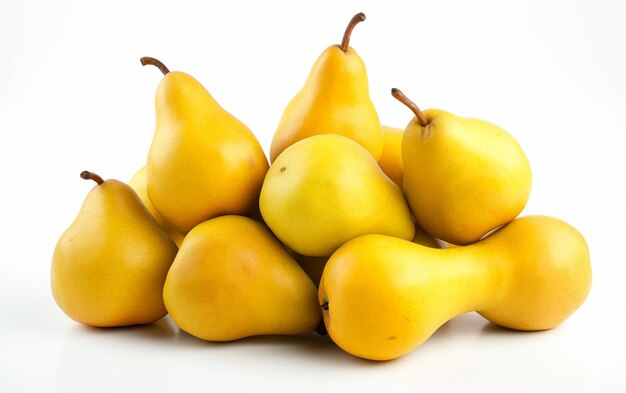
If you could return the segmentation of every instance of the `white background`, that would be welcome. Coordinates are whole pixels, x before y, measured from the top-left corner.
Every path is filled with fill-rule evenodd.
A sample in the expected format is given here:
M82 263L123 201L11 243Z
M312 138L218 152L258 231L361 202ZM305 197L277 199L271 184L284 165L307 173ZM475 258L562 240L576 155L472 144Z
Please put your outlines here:
M181 1L103 2L0 0L0 342L0 392L37 391L232 391L509 391L625 392L626 388L625 246L626 82L626 3L622 1L487 1L353 2L317 1L305 4L272 1L199 3ZM64 229L71 223L91 185L77 176L83 170L92 170L107 178L127 180L144 162L154 128L154 91L161 77L157 69L140 67L140 56L155 56L174 70L186 71L201 81L216 99L256 133L266 152L282 110L303 83L314 60L329 45L339 43L348 20L358 11L366 12L367 20L355 29L351 43L368 67L371 94L383 123L403 128L413 115L389 94L390 87L399 87L422 108L437 107L462 115L482 118L500 124L518 139L532 163L534 179L532 196L523 214L546 214L565 219L581 231L590 245L594 278L588 301L560 327L547 332L519 333L496 328L475 314L467 314L446 324L418 349L396 361L377 363L355 359L321 336L252 338L225 344L205 343L179 331L168 318L150 326L105 330L83 327L64 316L50 295L49 272L53 247Z

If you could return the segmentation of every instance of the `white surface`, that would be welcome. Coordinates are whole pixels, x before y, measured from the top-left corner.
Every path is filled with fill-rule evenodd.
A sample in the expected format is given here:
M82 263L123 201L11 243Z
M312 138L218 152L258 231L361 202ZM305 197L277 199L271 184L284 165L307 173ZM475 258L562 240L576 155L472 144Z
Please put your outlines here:
M0 250L0 392L37 391L183 391L195 388L213 392L244 391L515 391L622 392L626 390L625 254L626 78L626 3L622 1L489 1L373 2L313 2L309 5L285 5L271 1L201 5L188 2L104 2L97 6L71 1L0 1ZM139 57L149 55L197 77L226 108L247 124L257 135L266 150L284 106L302 84L314 60L329 45L339 43L349 17L362 10L369 18L353 32L352 44L368 66L372 96L383 123L404 128L412 114L388 94L391 87L399 87L421 107L441 107L461 115L479 117L500 124L519 140L534 167L534 189L524 214L549 214L566 220L583 232L591 248L594 282L588 301L558 329L537 333L518 333L497 328L471 313L447 323L419 349L396 361L377 364L348 356L324 338L314 336L253 338L226 344L204 343L179 331L168 318L148 327L102 330L83 327L68 319L56 306L49 291L50 260L56 240L73 219L91 185L78 178L80 170L93 170L105 177L127 180L144 162L154 127L153 98L160 76L157 70L140 67Z

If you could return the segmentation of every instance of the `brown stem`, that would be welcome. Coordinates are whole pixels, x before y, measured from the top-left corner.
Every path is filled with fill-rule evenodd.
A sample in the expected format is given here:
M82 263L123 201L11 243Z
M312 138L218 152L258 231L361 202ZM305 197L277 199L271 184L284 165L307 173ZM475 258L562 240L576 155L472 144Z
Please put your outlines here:
M142 65L152 65L156 67L165 75L166 75L170 72L168 68L160 61L154 58L150 57L141 57L140 60Z
M428 122L426 118L423 113L415 103L414 103L407 97L397 88L392 88L391 91L392 96L404 104L412 110L415 115L418 122L420 126L424 127L428 125Z
M100 176L92 172L87 171L83 171L80 175L81 178L87 180L91 180L95 181L98 185L101 185L104 181Z
M329 302L330 301L326 300L320 305L320 308L326 311L330 310L329 309Z
M367 19L364 13L360 12L352 17L345 31L340 47L343 52L347 52L349 46L349 42L352 31L357 24Z

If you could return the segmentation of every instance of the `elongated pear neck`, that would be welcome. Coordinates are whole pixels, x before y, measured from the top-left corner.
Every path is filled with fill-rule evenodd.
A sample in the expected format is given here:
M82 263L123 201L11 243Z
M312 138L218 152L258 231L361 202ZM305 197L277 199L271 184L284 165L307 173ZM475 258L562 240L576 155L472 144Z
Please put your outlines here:
M492 247L481 242L478 242L473 244L465 246L454 247L447 250L450 253L449 260L456 265L455 269L460 272L464 272L467 268L467 274L465 279L472 292L471 297L472 300L470 309L463 311L482 311L488 309L501 298L506 287L508 285L507 268L502 262L508 259L499 258L492 248Z
M81 178L87 180L91 180L95 181L98 185L101 185L104 181L100 176L92 172L87 171L83 171L80 175Z
M366 68L361 58L354 52L354 56L345 56L337 46L331 46L324 51L318 58L313 66L303 89L308 97L316 97L324 101L328 101L329 97L334 98L338 96L351 100L369 99L369 88Z
M148 65L152 65L158 68L163 74L163 75L167 75L170 72L168 68L160 61L154 58L150 57L143 57L141 58L140 59L141 63L143 66Z
M360 12L353 16L348 25L346 29L340 46L341 50L345 53L348 51L350 38L353 30L356 25L366 19L365 13Z
M404 104L410 109L412 110L415 115L417 121L421 127L425 127L428 125L428 121L418 106L412 101L402 93L402 91L396 88L392 88L391 91L392 96Z

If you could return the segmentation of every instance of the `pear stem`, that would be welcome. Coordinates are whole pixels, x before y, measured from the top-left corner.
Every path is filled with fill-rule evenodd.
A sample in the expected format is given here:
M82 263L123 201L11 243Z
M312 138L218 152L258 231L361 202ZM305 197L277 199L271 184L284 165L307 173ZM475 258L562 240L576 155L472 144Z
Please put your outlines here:
M366 18L365 13L361 12L353 16L348 25L346 29L340 46L341 49L345 54L348 50L349 46L349 42L352 31L357 24L365 20Z
M320 308L326 311L330 310L329 309L329 302L330 301L326 300L320 305Z
M100 176L92 172L87 171L83 171L80 175L81 178L87 180L91 180L95 181L98 185L101 185L104 181Z
M148 65L152 65L158 68L163 74L163 75L167 75L170 72L168 68L160 61L154 58L150 57L141 57L140 59L141 63L143 66Z
M418 106L407 97L397 88L392 88L391 91L392 96L404 104L410 109L412 110L416 117L418 123L423 127L427 126L428 122L422 111L420 110Z

